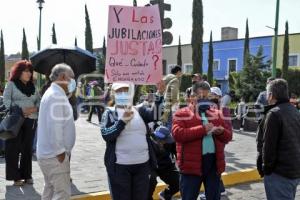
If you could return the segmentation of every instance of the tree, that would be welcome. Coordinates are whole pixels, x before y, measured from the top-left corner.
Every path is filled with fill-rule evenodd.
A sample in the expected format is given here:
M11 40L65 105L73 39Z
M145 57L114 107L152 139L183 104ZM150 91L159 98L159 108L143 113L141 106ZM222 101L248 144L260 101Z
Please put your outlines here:
M181 44L181 40L179 35L178 53L177 54L177 65L182 66L182 57Z
M23 27L23 33L22 48L22 53L21 55L23 56L21 56L23 60L25 60L23 59L29 60L29 53L27 43L25 30Z
M55 23L53 23L52 30L52 44L57 44L57 41L55 27Z
M284 45L283 57L282 74L282 78L287 80L288 79L288 75L289 59L289 34L288 21L286 21L285 28Z
M240 85L237 91L238 96L244 97L247 102L254 102L260 92L265 90L265 84L266 80L264 80L263 73L260 69L262 65L265 65L264 61L263 48L264 47L260 46L255 56L251 55L248 52L246 55L246 61L244 66L240 74L239 85Z
M100 74L104 74L105 73L105 69L106 53L106 43L105 38L104 36L102 50L102 55L100 52L97 57L98 61L98 71Z
M1 29L0 45L0 82L1 86L4 86L5 80L5 57L4 44L3 33Z
M106 57L106 40L104 36L103 42L102 53L104 57L105 59Z
M75 37L75 41L74 44L77 48L77 37Z
M37 49L39 49L39 37L37 35Z
M248 18L246 21L246 30L244 44L244 52L243 56L245 57L243 58L244 64L245 67L246 63L247 60L246 60L248 56L249 55L246 55L250 53L249 46L249 31L248 22Z
M90 21L88 12L87 7L87 5L85 5L85 20L86 24L85 35L85 46L86 50L91 51L89 52L93 53L93 42L92 33Z
M193 19L192 38L192 53L193 69L193 73L201 73L201 75L203 71L202 68L202 57L203 37L203 7L202 0L193 0L193 11L192 15Z
M137 7L137 1L135 0L133 0L133 6L136 7Z
M214 57L213 52L213 46L212 33L211 31L210 36L209 48L208 63L208 70L207 74L208 78L208 81L210 85L213 85L213 61Z

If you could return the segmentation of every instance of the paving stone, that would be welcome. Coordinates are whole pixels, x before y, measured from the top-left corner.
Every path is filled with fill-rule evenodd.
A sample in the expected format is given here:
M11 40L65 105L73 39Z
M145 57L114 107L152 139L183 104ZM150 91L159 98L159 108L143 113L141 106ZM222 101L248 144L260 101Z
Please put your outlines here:
M77 137L75 146L72 153L71 162L71 176L73 180L72 187L72 195L109 190L108 189L107 176L103 160L104 160L104 154L106 145L101 136L99 126L86 122L87 115L81 115L79 119L76 122ZM234 132L233 141L226 146L226 159L227 163L226 172L235 171L247 168L251 168L255 167L256 150L255 137L255 133ZM36 161L33 161L33 176L35 184L31 186L27 185L23 187L13 187L11 182L5 180L5 160L0 157L0 199L15 200L22 200L26 199L31 200L39 199L43 189L44 179ZM93 116L95 123L97 117Z

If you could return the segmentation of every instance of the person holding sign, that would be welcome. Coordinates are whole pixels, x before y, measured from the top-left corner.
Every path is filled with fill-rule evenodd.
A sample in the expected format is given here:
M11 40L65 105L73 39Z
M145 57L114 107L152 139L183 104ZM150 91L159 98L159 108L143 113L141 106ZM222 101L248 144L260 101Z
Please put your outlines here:
M128 83L120 82L112 84L112 94L114 97L115 103L115 107L111 107L107 108L103 115L100 127L101 133L103 138L107 143L104 161L108 175L111 195L113 200L147 200L149 184L149 179L151 168L156 168L157 164L154 151L150 143L150 135L148 125L148 123L155 121L155 109L161 104L163 97L159 96L156 101L154 107L150 108L146 106L132 106L133 96L133 85ZM165 88L161 81L158 85L158 90L161 95L163 93Z

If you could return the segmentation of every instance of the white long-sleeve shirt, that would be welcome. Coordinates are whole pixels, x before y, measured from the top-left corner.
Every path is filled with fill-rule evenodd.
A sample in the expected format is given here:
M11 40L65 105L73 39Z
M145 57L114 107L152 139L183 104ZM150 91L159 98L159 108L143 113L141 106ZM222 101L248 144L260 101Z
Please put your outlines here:
M46 159L55 157L60 154L64 152L71 152L72 149L75 143L75 127L72 108L64 91L58 84L52 83L43 96L41 100L38 120L37 137L37 159Z

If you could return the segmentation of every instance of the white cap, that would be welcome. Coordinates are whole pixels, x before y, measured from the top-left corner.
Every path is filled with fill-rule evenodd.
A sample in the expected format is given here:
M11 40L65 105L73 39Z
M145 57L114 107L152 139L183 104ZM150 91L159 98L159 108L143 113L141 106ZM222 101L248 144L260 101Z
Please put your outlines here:
M220 88L216 87L211 87L210 92L216 94L214 95L222 96L222 90L221 92Z
M115 91L121 88L128 88L131 86L127 83L121 82L115 82L117 83L113 83L111 88L114 92Z

